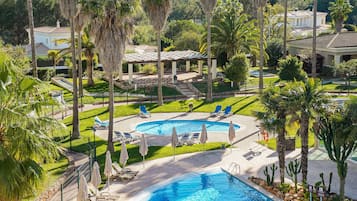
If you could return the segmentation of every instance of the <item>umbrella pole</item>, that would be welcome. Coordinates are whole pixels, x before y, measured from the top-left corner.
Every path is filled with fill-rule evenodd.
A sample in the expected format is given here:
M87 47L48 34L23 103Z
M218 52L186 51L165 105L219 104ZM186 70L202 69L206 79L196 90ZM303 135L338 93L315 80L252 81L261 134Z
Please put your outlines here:
M173 160L175 161L175 146L174 149L173 153L174 152Z
M108 183L108 192L110 192L110 176L109 176L107 181Z
M144 162L145 160L145 156L143 156L143 167L145 167Z

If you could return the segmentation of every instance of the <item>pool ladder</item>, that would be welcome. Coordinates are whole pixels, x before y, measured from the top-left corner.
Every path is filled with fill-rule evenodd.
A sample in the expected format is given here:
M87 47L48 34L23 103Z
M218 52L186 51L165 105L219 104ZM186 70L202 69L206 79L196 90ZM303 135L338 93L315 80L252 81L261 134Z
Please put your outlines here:
M240 166L239 164L235 162L231 162L231 163L228 169L227 170L229 173L234 174L240 174Z

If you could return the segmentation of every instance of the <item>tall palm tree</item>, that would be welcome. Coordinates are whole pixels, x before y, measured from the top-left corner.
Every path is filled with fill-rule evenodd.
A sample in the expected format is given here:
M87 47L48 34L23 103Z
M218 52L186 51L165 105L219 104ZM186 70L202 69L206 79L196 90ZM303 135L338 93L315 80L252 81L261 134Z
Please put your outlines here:
M79 124L79 120L78 99L78 87L77 82L78 80L76 64L75 42L74 25L74 18L77 12L76 4L76 0L59 0L60 9L63 16L70 21L71 38L72 58L72 63L73 67L72 71L73 79L73 109L72 130L72 135L71 137L75 139L80 137Z
M8 51L0 49L0 71L2 74L0 81L3 85L0 88L0 183L0 201L19 201L28 196L32 196L44 173L38 161L44 160L51 161L58 155L57 150L57 144L51 140L51 133L57 131L61 132L63 127L56 121L45 116L43 108L51 104L52 98L49 94L44 83L32 77L24 75L21 66L16 65L18 58L12 58L7 53Z
M166 23L169 13L171 9L171 0L142 0L143 5L144 9L148 16L153 27L156 32L157 36L158 56L157 67L158 71L158 104L161 105L163 104L162 83L162 77L161 58L161 32Z
M33 74L34 77L38 77L37 70L37 64L35 43L34 34L34 25L32 0L27 0L28 19L29 21L30 36L31 50L31 58L32 64L31 62Z
M352 8L354 8L350 5L349 1L343 0L336 0L335 2L331 2L329 3L330 5L328 9L329 9L331 17L335 26L336 32L339 33L341 32L344 21L346 21L348 17L348 14L352 12Z
M259 0L259 18L260 36L260 40L259 44L260 54L259 73L259 93L262 94L264 85L263 80L263 74L264 58L264 19L264 9L266 2L265 0Z
M81 42L82 36L82 31L88 20L88 16L89 17L83 10L79 4L78 7L78 11L75 17L74 18L74 22L73 20L75 32L77 33L77 41L78 39L76 54L78 57L78 67L79 87L79 96L82 97L83 95L83 83L82 79L83 75L82 62L82 40Z
M291 99L289 92L294 86L289 84L281 87L276 86L268 88L261 96L261 102L265 108L265 112L258 112L256 115L259 120L261 120L264 128L265 129L272 132L277 132L278 136L277 137L277 149L279 162L280 182L284 184L285 166L285 146L286 126L287 122L286 117L290 112L290 104L289 100Z
M200 3L203 10L206 15L207 25L207 58L208 70L207 89L207 101L211 102L213 98L212 89L212 76L211 57L211 21L212 13L216 5L217 1L218 0L200 0Z
M288 27L287 20L288 4L288 0L285 0L284 3L284 28L283 43L283 57L284 59L287 55L287 25Z
M48 56L51 60L52 58L53 64L53 76L56 76L56 66L58 61L60 57L59 56L59 51L57 50L49 50L48 52Z
M137 6L138 1L124 1L114 0L112 1L107 1L99 3L99 6L94 7L92 11L93 12L90 29L90 33L94 40L94 42L98 51L101 62L108 78L109 86L109 118L108 141L107 150L114 152L113 139L113 125L114 123L113 119L114 113L114 86L113 73L118 67L121 68L121 64L124 56L125 46L129 36L133 30L132 14L133 15ZM97 1L93 0L93 2L84 2L87 3L92 3Z
M312 73L312 77L316 77L316 66L317 62L316 49L317 27L317 0L314 0L313 3L313 29L312 52L312 67L311 71Z
M314 116L322 111L322 107L324 103L327 103L327 99L324 97L323 92L321 85L317 80L311 78L304 81L299 87L295 87L293 90L298 94L295 100L296 102L292 104L292 108L296 111L294 120L296 116L300 124L299 133L301 140L301 159L302 179L303 183L307 181L308 167L308 151L309 137L308 139L310 121ZM318 141L314 142L318 144Z

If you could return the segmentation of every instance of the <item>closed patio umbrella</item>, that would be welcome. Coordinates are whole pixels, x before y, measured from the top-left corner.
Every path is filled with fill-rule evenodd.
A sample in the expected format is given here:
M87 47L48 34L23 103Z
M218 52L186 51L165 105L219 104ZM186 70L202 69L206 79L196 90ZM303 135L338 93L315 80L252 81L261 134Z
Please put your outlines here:
M96 191L98 191L98 187L101 183L101 179L100 170L99 166L97 162L94 162L91 174L91 181L92 185L96 188ZM96 193L97 195L97 192Z
M80 177L79 183L79 187L77 197L77 201L87 201L88 199L88 188L86 179L82 174Z
M175 161L175 150L176 146L178 143L178 138L177 134L176 129L177 128L173 127L171 139L171 144L173 148L174 154L174 158L173 158Z
M232 143L235 137L235 131L234 126L231 120L230 122L228 136L231 147L231 152L232 150Z
M207 131L205 124L204 125L203 123L201 132L200 137L200 142L201 144L205 144L207 141L208 140Z
M107 176L107 183L108 189L109 191L110 182L110 178L112 175L112 162L111 155L109 151L107 151L106 154L106 158L104 171L104 175Z
M124 170L126 163L129 158L126 146L127 145L123 142L121 146L120 156L119 161L122 166L123 166L123 170Z
M143 166L144 164L145 156L147 155L148 151L148 147L146 139L144 134L142 134L141 137L140 142L140 146L139 151L143 158Z

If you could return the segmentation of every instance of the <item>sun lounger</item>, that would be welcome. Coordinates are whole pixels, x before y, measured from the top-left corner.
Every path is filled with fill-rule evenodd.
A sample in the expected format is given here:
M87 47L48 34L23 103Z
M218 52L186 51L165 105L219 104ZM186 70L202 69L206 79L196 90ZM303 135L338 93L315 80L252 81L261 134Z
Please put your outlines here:
M232 110L231 112L232 108L231 106L228 106L224 109L222 117L223 115L223 117L227 117L231 115L232 115Z
M114 137L115 141L123 142L128 143L132 142L133 141L137 139L132 136L131 135L131 134L119 131L114 131Z
M190 135L189 133L185 133L181 135L180 134L179 140L179 144L178 142L179 147L181 144L181 146L187 144L185 145L190 144L189 140L190 142Z
M221 112L222 106L221 105L217 105L215 109L216 110L209 114L212 116L216 116Z
M194 143L198 143L200 134L199 132L195 132L191 134L191 136L190 140Z
M113 169L113 177L112 175L113 180L118 180L122 181L127 182L133 179L138 173L138 171L132 171L131 169L127 168L124 169L120 167L118 163L114 162L112 165Z
M139 115L142 117L147 117L145 118L150 117L151 117L151 116L150 112L147 111L145 105L140 105L139 108L140 110Z
M108 128L109 124L109 121L104 121L100 120L98 116L97 115L94 119L94 126L97 128Z
M131 141L136 141L140 139L139 137L127 132L125 132L123 133L125 138Z

